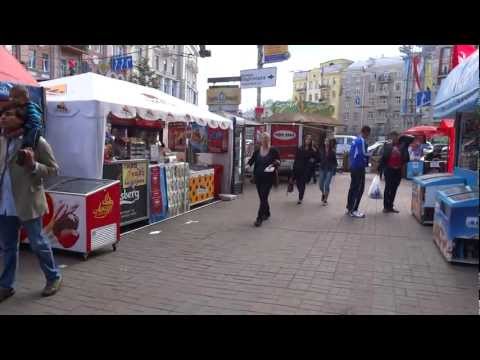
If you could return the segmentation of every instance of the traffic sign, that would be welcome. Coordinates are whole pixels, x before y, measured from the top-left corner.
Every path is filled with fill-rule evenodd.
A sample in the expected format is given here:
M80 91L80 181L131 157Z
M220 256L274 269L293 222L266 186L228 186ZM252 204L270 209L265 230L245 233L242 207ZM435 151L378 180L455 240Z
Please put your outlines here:
M275 87L276 85L276 77L277 67L271 67L269 68L252 69L246 70L242 70L240 73L241 82L240 87L243 88Z

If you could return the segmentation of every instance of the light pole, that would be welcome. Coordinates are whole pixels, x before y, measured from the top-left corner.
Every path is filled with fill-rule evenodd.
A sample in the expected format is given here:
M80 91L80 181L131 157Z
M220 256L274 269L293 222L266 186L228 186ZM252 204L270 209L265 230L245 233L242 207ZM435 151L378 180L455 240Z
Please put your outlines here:
M257 55L257 68L260 69L263 67L263 45L257 45L258 54ZM255 114L256 116L256 121L260 120L260 113L258 108L262 107L261 106L261 87L257 87L257 110Z

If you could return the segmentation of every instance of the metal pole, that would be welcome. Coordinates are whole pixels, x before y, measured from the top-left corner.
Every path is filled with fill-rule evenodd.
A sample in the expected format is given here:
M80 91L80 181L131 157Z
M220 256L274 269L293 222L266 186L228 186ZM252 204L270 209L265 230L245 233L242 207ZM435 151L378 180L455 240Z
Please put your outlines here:
M262 63L263 53L263 45L257 45L258 52L257 63L257 68L260 69L263 67L263 61ZM257 107L260 107L261 105L261 89L259 86L257 89ZM256 119L257 121L260 120L260 115L257 111L256 113Z

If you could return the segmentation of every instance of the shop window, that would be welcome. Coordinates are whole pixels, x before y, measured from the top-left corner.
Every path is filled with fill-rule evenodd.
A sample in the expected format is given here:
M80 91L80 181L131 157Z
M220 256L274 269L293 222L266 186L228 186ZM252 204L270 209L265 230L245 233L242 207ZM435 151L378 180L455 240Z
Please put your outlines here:
M460 137L461 141L459 145L458 160L458 167L468 169L474 171L478 171L479 145L480 117L473 113L463 113L460 125Z

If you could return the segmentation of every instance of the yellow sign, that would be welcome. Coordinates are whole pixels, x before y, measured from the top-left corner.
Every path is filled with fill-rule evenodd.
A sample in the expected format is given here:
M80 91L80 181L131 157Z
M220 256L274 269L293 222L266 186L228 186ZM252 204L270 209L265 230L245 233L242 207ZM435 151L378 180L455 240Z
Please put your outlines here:
M264 56L270 56L280 54L284 54L288 53L288 45L265 45L264 44L263 49Z
M235 86L233 87L225 86L220 87L210 87L207 91L207 105L239 105L241 102L241 92L240 88Z
M145 185L147 180L147 163L137 163L124 163L122 167L123 188L127 188Z
M93 214L96 219L101 219L105 218L109 215L112 210L113 206L113 201L110 196L109 193L106 193L105 198L99 203L98 208L93 210Z

